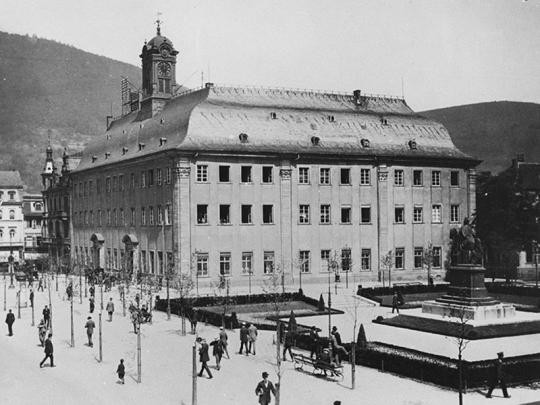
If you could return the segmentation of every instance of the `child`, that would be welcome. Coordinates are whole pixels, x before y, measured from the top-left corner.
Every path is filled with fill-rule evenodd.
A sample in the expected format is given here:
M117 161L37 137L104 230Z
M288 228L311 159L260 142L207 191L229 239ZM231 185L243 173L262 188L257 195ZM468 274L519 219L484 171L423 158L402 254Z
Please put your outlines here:
M120 359L120 362L117 368L117 373L121 384L124 384L125 367L123 363L125 361L122 359Z

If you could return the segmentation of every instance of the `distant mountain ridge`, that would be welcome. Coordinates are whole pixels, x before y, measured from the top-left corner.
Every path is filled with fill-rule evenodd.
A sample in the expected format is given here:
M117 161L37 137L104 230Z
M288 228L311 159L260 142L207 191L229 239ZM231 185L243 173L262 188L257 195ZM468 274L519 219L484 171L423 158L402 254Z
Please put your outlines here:
M490 171L495 174L509 167L513 158L520 153L524 153L526 161L540 162L540 104L520 102L500 101L465 105L420 112L423 115L440 122L447 128L456 146L462 151L483 161L478 167L478 171Z
M44 152L50 135L55 156L59 158L65 145L70 152L81 150L90 137L105 130L106 116L111 114L118 115L120 111L120 86L121 76L127 77L137 86L140 81L140 69L132 65L89 53L51 40L0 32L0 142L0 170L19 170L24 181L32 192L41 190L40 174L44 163Z

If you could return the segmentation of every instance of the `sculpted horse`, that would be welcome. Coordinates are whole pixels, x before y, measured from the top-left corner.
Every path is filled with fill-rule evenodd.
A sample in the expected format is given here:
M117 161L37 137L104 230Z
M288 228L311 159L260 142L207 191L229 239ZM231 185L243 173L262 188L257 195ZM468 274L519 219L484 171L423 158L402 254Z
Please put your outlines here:
M458 229L452 229L450 235L452 243L452 253L454 257L457 257L458 262L457 264L482 264L483 251L480 239L476 237L475 231L471 224L469 224L469 219L465 218L462 226Z

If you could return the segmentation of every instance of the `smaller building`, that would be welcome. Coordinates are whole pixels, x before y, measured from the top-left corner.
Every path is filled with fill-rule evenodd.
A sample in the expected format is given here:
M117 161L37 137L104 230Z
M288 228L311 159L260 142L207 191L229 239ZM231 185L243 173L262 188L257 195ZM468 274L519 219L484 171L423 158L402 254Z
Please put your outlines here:
M24 241L24 224L22 206L24 189L24 185L18 171L0 171L0 263L7 264L11 255L15 263L19 263L23 261Z
M22 208L24 220L24 260L27 263L46 257L47 251L42 242L42 230L44 206L43 205L43 198L41 194L27 194L23 196L23 206Z

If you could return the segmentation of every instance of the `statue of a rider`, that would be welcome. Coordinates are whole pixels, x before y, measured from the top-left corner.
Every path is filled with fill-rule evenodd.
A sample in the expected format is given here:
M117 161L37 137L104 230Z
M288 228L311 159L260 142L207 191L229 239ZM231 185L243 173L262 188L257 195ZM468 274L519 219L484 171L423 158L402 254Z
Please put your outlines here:
M453 229L450 236L452 241L452 254L457 260L457 264L482 264L482 248L480 239L476 237L476 233L474 228L467 217L465 217L462 226L458 229Z

